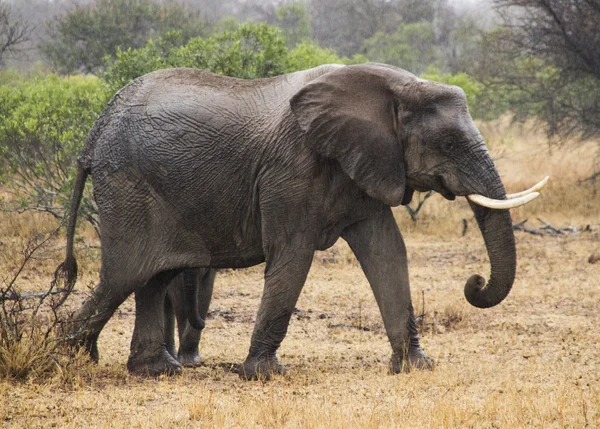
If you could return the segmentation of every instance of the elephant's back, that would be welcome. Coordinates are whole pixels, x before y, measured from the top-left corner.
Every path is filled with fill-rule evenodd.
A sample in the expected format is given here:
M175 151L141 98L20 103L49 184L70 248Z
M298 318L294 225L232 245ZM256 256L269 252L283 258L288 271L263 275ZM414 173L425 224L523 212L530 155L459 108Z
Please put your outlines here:
M190 68L173 68L154 71L137 79L147 85L152 86L153 91L169 90L174 87L191 87L204 88L208 90L213 90L222 94L242 95L246 92L252 93L257 90L268 92L269 88L275 88L279 90L287 86L290 92L290 97L304 85L317 77L346 66L338 64L326 64L309 69L267 78L251 79L244 79L221 75L202 70Z

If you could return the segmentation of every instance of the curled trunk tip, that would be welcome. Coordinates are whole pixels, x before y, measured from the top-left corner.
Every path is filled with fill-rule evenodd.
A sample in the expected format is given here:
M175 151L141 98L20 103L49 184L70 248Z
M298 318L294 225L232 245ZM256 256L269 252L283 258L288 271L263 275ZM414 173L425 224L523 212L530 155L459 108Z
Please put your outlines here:
M506 294L500 294L492 296L484 292L489 286L489 282L486 287L486 281L481 275L472 275L468 280L465 285L464 291L465 297L470 304L478 308L490 308L500 303L507 296L510 289L506 290Z
M470 202L484 239L491 266L491 272L488 283L481 275L472 275L466 283L464 291L465 297L470 304L478 308L488 308L498 305L507 297L511 290L515 279L516 269L516 250L511 218L508 210L495 210L482 207Z

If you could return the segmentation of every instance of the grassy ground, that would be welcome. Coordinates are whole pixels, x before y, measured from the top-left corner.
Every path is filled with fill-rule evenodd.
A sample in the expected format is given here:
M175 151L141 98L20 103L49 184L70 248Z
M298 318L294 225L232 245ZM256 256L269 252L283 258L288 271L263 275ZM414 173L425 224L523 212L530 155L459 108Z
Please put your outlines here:
M377 307L364 276L346 244L341 241L328 251L318 253L279 354L281 359L291 373L266 383L241 381L231 369L245 358L262 288L262 266L218 274L212 310L200 347L205 366L185 371L181 377L153 379L130 377L125 369L134 318L133 300L128 300L108 323L100 339L101 362L98 366L79 361L76 367L20 382L0 379L0 427L136 427L395 428L600 427L600 263L590 264L587 259L600 251L600 185L576 183L591 174L595 145L557 149L549 154L542 138L531 129L520 130L501 123L482 126L508 190L515 192L531 185L549 172L553 177L542 197L531 205L512 211L515 222L529 218L528 226L539 226L538 217L557 226L591 227L591 232L557 238L534 236L517 231L518 271L513 291L501 305L489 310L472 309L465 301L461 291L468 276L476 272L488 276L489 266L484 244L465 201L448 202L436 195L427 201L419 222L415 226L401 208L396 212L408 249L413 300L417 313L425 313L421 334L424 350L439 363L434 371L392 376L386 373L390 350ZM10 273L21 257L16 251L33 231L51 221L41 215L0 214L0 273ZM65 242L58 240L26 270L19 285L22 290L38 290L47 285L56 264L61 260ZM98 281L98 251L92 231L84 230L78 248L81 277L70 305L75 308L85 293L85 285ZM469 227L463 237L463 218Z

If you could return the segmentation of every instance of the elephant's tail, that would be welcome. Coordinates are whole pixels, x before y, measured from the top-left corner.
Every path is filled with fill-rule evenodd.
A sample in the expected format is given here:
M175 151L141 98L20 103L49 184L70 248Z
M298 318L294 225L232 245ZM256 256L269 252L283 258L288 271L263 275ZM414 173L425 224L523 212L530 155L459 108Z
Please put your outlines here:
M199 283L197 270L186 269L183 271L184 287L184 310L186 318L192 327L198 330L203 330L205 326L205 322L200 315L198 311L198 297L197 299Z
M63 289L64 293L58 302L53 306L58 307L67 299L73 289L77 279L77 273L78 269L76 260L73 253L75 231L76 227L77 215L85 186L85 183L88 175L88 171L84 166L79 165L70 204L67 223L67 235L66 256L64 261L56 268L52 284L52 288L58 283L59 279L63 279Z

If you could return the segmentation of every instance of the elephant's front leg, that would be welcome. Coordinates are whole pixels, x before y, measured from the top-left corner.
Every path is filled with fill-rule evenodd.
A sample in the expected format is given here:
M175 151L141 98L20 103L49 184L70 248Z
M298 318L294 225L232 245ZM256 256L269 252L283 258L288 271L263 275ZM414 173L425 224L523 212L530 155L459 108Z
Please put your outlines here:
M135 323L131 346L130 356L127 365L129 371L136 374L154 376L162 374L180 374L182 370L178 361L169 353L165 339L165 308L166 288L177 272L165 272L157 275L146 284L135 292L136 310Z
M372 288L383 319L386 331L393 350L391 365L392 371L396 373L407 371L412 367L421 369L433 367L434 363L421 349L412 306L409 283L406 250L402 237L389 207L383 207L379 213L344 230L342 237L347 241L357 258Z
M267 260L264 290L253 333L249 353L244 363L240 365L239 370L240 377L247 379L269 379L272 374L281 374L287 371L277 360L276 352L287 332L290 319L305 281L312 262L314 251L290 245L287 249L275 251L278 256Z

